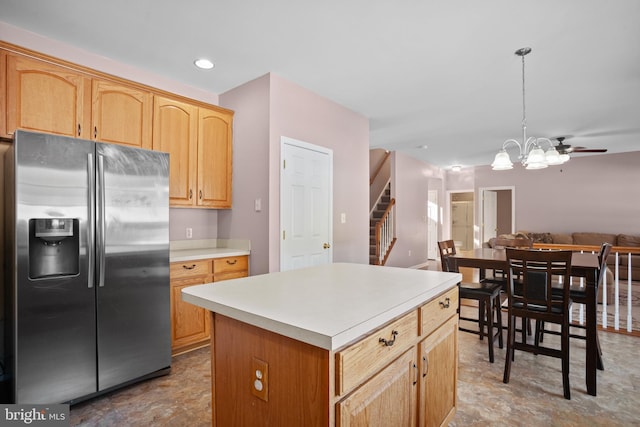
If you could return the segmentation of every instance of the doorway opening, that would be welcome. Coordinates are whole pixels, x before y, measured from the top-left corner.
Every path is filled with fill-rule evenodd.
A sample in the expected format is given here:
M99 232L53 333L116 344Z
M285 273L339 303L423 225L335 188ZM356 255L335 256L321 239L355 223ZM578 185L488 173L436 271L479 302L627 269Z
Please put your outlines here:
M469 250L474 248L474 191L468 191L466 192L460 192L450 193L450 222L451 238L455 243L456 248L460 250Z
M480 224L480 244L488 241L492 238L504 234L510 234L515 232L515 187L489 187L479 189L480 198L479 202Z

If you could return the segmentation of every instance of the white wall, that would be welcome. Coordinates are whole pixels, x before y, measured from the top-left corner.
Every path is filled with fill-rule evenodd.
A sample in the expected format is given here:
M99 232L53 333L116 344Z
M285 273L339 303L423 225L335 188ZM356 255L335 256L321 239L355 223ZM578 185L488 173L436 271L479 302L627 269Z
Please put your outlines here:
M595 155L579 157L574 156L567 164L529 172L517 164L512 171L493 171L489 166L475 167L475 190L481 187L515 186L515 216L516 230L565 233L585 231L608 233L640 235L640 151L625 153Z
M428 189L437 190L442 194L443 186L443 172L438 168L398 152L392 152L392 195L396 200L396 234L397 240L385 265L397 267L410 267L423 265L428 260L427 233L428 225L426 220L427 214Z
M333 262L368 263L369 163L369 120L363 116L272 73L271 78L270 179L270 220L269 224L270 242L270 271L278 271L280 262L279 209L280 137L284 136L303 141L333 150ZM346 223L342 224L339 217L342 213L346 214Z
M42 53L119 77L190 98L218 106L218 95L213 93L169 79L149 71L134 67L76 47L14 26L0 21L0 40Z
M269 74L220 95L221 104L235 111L234 124L234 169L233 210L219 212L218 233L221 238L249 238L252 244L251 275L280 270L280 214L279 209L280 139L284 136L332 149L334 162L333 214L333 258L335 262L367 263L368 239L368 119L274 74ZM258 213L253 210L256 197L262 199L262 212ZM347 224L340 224L340 213L346 213Z
M266 75L220 95L221 103L227 108L234 110L233 147L233 201L231 210L221 210L218 214L218 233L221 238L251 240L250 275L265 273L269 271L269 214L271 201L269 191L269 133L270 77ZM261 212L255 212L255 199L261 199Z

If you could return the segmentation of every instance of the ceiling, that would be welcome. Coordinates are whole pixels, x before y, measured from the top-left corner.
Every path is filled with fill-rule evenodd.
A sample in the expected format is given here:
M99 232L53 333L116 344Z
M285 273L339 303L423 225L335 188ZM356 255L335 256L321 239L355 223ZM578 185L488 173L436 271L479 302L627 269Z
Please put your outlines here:
M369 118L371 147L398 151L441 167L490 164L506 138L522 139L522 63L515 50L527 46L533 50L526 58L526 111L528 136L567 137L564 143L591 148L607 148L609 153L640 151L640 0L484 0L384 0L268 0L183 0L0 0L0 20L12 25L219 95L270 71ZM197 70L192 64L197 57L206 57L216 62L213 71Z

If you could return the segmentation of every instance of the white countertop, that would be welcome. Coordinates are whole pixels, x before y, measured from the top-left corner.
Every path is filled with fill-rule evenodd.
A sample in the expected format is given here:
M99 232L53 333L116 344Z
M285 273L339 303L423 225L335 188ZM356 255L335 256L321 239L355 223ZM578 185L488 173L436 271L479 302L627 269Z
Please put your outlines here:
M290 271L266 274L202 285L191 286L182 290L183 300L206 309L285 336L329 350L335 350L375 329L455 286L461 279L461 274L402 268L385 267L357 264L336 263Z
M250 242L246 240L218 239L205 239L201 240L190 240L174 241L170 242L170 262L183 262L204 259L226 257L250 255Z
M230 248L199 248L195 249L170 250L170 262L182 262L194 260L224 257L250 255L250 251L246 250Z

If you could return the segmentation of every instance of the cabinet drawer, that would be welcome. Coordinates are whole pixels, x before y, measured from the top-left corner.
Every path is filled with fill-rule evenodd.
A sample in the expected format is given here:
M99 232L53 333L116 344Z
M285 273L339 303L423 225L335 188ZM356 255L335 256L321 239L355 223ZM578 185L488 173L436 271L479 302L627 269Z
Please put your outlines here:
M418 335L418 313L416 309L384 327L336 354L336 394L341 395L351 389L370 376L378 371L413 345Z
M211 260L202 260L200 261L195 261L175 262L170 264L170 278L177 278L211 274L210 273Z
M223 274L229 273L244 272L248 271L248 256L238 256L236 257L231 257L217 258L213 260L213 272L216 277ZM242 277L240 276L234 276L237 277Z
M458 289L457 286L452 289L438 296L420 308L421 312L421 336L427 336L452 316L456 314L458 307Z

